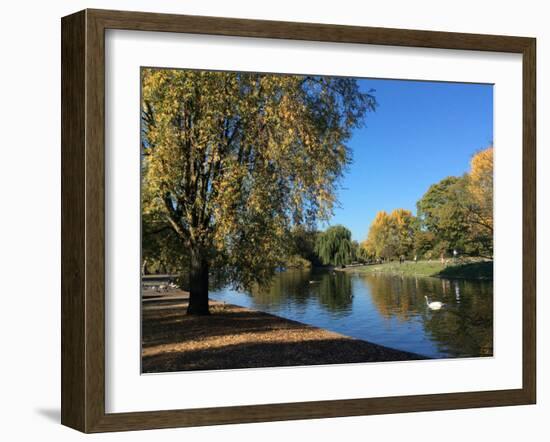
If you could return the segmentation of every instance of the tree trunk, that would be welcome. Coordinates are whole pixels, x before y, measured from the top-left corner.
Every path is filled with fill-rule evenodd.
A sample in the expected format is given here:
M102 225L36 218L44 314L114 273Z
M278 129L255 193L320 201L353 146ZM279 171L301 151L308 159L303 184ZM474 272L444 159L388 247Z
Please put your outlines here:
M190 293L189 302L187 310L188 315L209 315L208 290L208 283L209 279L208 270L208 262L198 254L192 252L192 256L190 266L190 275L189 283Z

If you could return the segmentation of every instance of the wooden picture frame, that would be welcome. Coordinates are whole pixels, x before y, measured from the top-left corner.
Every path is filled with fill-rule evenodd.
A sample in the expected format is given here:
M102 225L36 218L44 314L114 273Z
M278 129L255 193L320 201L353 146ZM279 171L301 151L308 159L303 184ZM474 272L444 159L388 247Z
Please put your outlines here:
M528 404L536 403L536 313L535 300L536 278L536 94L536 77L535 68L536 42L534 38L299 23L99 10L86 10L62 18L62 407L61 416L62 424L84 432L97 432L333 417ZM123 413L105 413L105 166L105 29L117 29L331 42L515 53L522 55L523 75L523 382L519 389L306 402Z

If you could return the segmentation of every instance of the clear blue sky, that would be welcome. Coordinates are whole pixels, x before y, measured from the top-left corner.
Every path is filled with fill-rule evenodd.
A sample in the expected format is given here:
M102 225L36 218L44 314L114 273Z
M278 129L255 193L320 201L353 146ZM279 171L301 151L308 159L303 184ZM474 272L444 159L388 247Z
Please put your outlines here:
M354 240L365 240L370 225L377 211L384 210L389 212L396 208L406 208L416 213L416 203L430 186L448 175L461 175L468 170L471 157L475 152L488 146L493 140L493 85L394 80L362 79L360 83L362 90L376 89L374 94L379 104L376 112L367 114L365 127L356 130L348 143L353 153L353 161L340 184L338 197L341 207L336 209L329 225L342 224L350 229ZM328 225L323 223L319 227L323 229Z

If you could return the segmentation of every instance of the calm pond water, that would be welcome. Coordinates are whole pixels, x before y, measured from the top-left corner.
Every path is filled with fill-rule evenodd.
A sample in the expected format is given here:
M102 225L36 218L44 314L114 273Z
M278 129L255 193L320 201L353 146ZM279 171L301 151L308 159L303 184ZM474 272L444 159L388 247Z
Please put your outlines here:
M250 292L238 292L227 288L211 292L211 298L237 305L248 307L371 342L436 358L491 356L493 352L493 282L481 281L449 280L423 277L405 277L382 274L366 274L315 270L287 270L276 275L269 288ZM425 295L432 301L440 301L446 304L440 311L432 311L426 306Z

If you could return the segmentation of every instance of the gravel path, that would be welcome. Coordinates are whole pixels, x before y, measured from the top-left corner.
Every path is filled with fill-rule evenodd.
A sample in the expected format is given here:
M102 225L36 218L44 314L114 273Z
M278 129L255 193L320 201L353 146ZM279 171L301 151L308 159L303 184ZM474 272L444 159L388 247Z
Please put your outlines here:
M145 291L142 300L142 372L153 373L176 371L225 369L289 366L413 360L426 358L415 354L392 349L258 311L210 300L211 316L189 316L185 315L188 299L188 293L177 290L166 293Z

